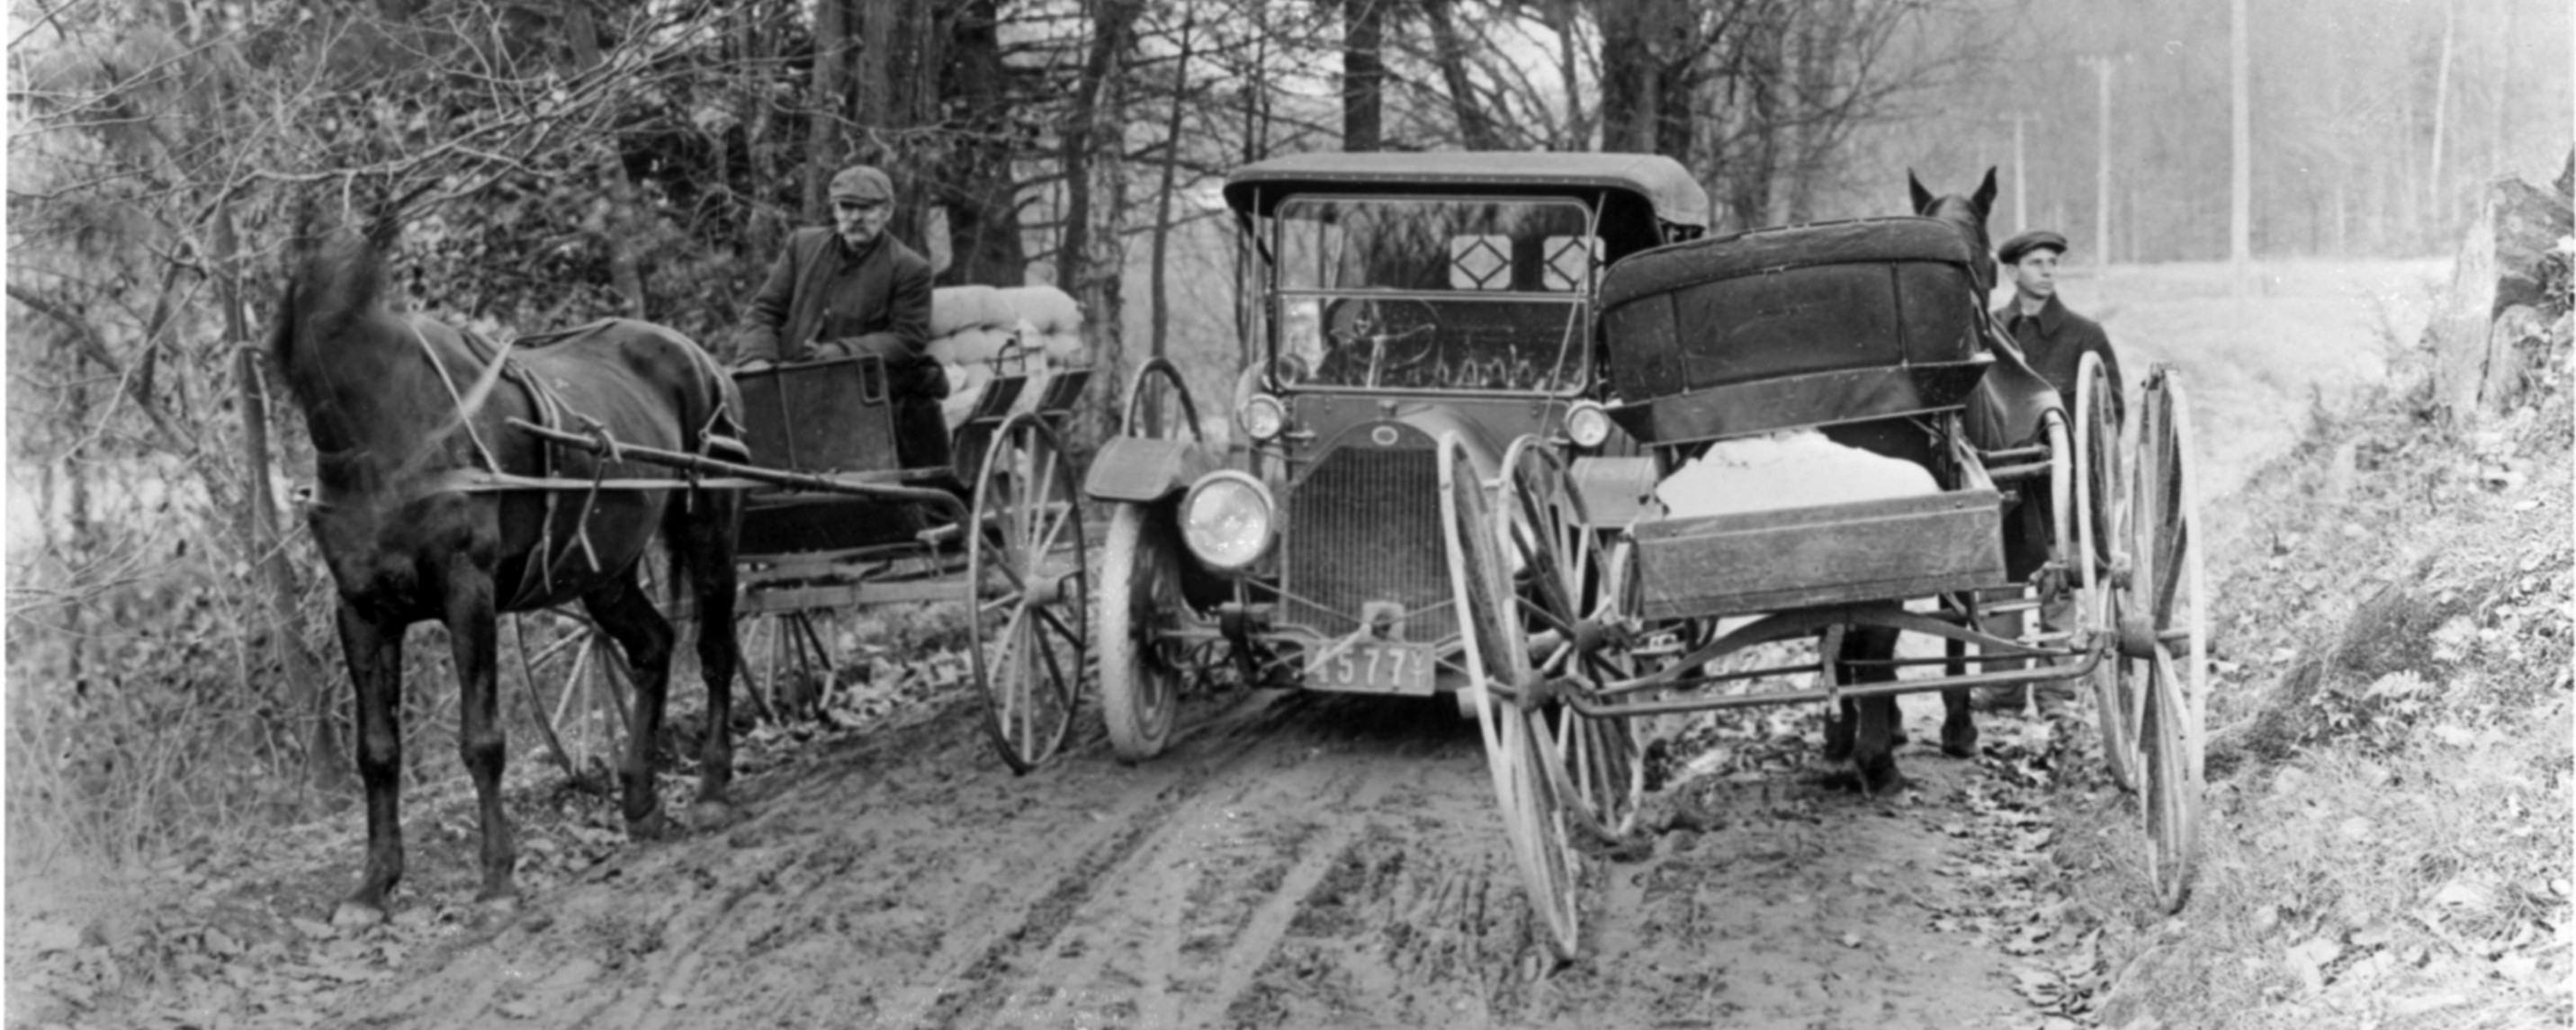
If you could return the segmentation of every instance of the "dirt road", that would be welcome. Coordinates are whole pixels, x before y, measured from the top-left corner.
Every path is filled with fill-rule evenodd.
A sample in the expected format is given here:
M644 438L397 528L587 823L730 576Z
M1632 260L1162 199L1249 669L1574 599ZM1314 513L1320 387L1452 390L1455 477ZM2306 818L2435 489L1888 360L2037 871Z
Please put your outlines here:
M623 850L497 928L460 934L327 1021L345 1025L431 1027L892 1026L896 1027L1745 1026L1989 1026L2024 1011L1986 913L2015 906L2009 890L2033 814L1992 809L2003 764L1949 761L1918 744L1905 753L1917 790L1873 801L1797 773L1708 776L1666 799L1692 808L1696 827L1662 835L1638 861L1595 862L1585 959L1561 966L1546 957L1504 847L1476 732L1443 710L1416 704L1279 694L1242 694L1199 701L1191 728L1166 757L1137 769L1117 765L1098 741L1038 774L1013 778L988 753L964 707L822 748L748 786L748 820L700 839Z

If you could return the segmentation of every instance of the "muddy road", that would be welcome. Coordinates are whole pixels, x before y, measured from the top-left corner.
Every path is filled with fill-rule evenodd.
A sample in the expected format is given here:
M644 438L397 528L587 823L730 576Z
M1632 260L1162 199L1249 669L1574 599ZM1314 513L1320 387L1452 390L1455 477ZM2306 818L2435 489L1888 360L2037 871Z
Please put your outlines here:
M2002 1025L2029 1012L2010 975L2011 882L2040 858L2025 828L2038 816L1997 805L2012 763L1946 760L1928 745L1937 712L1918 713L1906 758L1914 790L1867 800L1799 760L1793 716L1775 717L1711 748L1699 778L1658 796L1659 832L1630 854L1595 858L1587 889L1586 956L1562 965L1548 955L1507 855L1477 732L1441 706L1284 693L1240 693L1197 699L1173 751L1143 767L1120 766L1096 738L1034 775L1014 778L989 752L966 705L825 744L745 785L743 821L678 843L626 846L567 885L533 895L521 914L458 933L344 1007L330 1023L389 1027L1121 1027ZM1988 730L2010 740L2019 719L1995 717Z

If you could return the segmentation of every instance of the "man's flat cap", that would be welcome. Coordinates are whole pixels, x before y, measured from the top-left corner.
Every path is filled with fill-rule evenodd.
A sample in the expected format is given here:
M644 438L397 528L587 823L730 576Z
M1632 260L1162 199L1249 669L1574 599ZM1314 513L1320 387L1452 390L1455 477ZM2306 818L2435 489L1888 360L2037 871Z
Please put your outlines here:
M850 200L892 202L893 194L890 179L884 172L872 166L856 165L845 169L836 174L830 183L829 196L833 201Z
M2035 230L2019 234L2005 241L1998 250L1997 258L2007 264L2015 264L2035 249L2052 249L2062 254L2068 249L2068 240L2058 232L2045 230Z

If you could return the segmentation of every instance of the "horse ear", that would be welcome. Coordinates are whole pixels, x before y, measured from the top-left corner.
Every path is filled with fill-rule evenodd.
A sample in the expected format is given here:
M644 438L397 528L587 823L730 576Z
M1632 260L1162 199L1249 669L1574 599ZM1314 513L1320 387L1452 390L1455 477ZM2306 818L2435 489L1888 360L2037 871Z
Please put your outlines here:
M1992 203L1997 193L1997 184L1996 167L1990 166L1984 177L1981 185L1971 199L1980 212L1990 212Z
M1922 214L1929 210L1936 198L1927 188L1922 185L1910 167L1907 173L1913 211L1917 214Z

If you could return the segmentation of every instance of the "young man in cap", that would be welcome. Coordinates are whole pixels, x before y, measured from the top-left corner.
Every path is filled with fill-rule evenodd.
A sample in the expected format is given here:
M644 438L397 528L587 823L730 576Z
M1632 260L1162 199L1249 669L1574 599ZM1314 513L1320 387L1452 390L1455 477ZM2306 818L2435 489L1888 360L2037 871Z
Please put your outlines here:
M1996 256L2006 267L2015 287L2015 299L1995 315L2018 344L2029 366L2056 388L2071 413L2073 407L2081 356L2087 351L2098 354L2108 376L2113 412L2122 410L2120 369L2102 326L2067 309L2057 296L2056 279L2060 258L2069 246L2065 237L2055 231L2033 230L2016 235L2003 243Z
M2082 353L2096 352L2106 371L2114 417L2123 407L2119 366L2101 325L2067 309L2056 294L2056 272L2069 242L2060 233L2035 229L2005 240L1996 254L2015 286L2015 299L1993 314L2017 343L2029 367L2054 387L2072 416ZM1991 709L2018 706L2031 713L2043 700L2053 707L2071 697L2071 688L2060 683L2030 688L1979 689L1975 698L1976 707ZM2064 599L2042 613L2043 624L2063 628L2074 615ZM2002 636L2020 636L2024 617L2013 613L1996 624ZM1989 663L1991 670L2018 668L2018 662Z
M898 457L906 468L949 464L947 430L938 402L948 394L948 381L936 362L927 356L933 273L927 259L884 233L894 199L889 177L877 168L858 164L840 171L828 189L835 224L795 230L750 303L738 343L737 368L751 371L768 365L871 355L883 360L894 400Z

